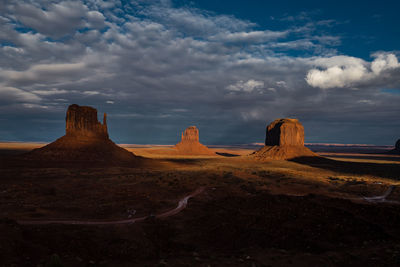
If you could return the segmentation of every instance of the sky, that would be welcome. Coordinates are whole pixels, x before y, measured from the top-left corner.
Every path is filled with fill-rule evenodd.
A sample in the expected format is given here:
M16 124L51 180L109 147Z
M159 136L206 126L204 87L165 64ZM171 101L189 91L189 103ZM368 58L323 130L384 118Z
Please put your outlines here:
M199 128L201 142L207 144L241 144L265 141L265 126L279 117L298 118L305 128L305 141L309 143L331 143L393 145L400 136L400 21L398 1L323 1L203 0L109 0L52 1L38 0L1 0L0 5L0 141L52 141L65 134L65 112L69 104L89 105L96 108L101 119L103 111L108 114L108 126L111 139L118 143L151 144L173 144L178 142L182 131L188 126L195 125Z

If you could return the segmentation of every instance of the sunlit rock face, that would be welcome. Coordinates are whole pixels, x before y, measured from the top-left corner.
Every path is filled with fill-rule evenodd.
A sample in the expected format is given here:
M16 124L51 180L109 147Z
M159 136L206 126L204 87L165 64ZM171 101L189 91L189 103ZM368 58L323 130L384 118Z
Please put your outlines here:
M199 131L196 126L191 126L186 129L185 130L182 134L182 138L181 140L182 142L187 141L195 141L199 142Z
M278 119L269 124L266 129L266 135L265 146L285 146L287 145L292 146L304 146L304 128L301 124L297 119L290 119L284 118L286 119Z
M277 160L284 160L302 157L313 157L317 155L304 146L304 128L300 122L296 119L283 118L275 120L267 126L266 133L265 146L249 156L255 159L263 161L272 159Z
M91 164L114 165L122 163L127 164L137 165L139 159L134 154L118 146L109 139L106 118L106 114L104 114L103 123L100 123L97 118L97 111L95 108L73 104L69 106L66 115L66 134L55 141L41 148L34 150L23 155L24 159L45 162L52 165L52 162L84 163Z
M196 126L189 126L182 134L181 142L175 145L174 149L176 149L178 154L189 155L215 155L215 153L210 150L210 149L199 142L199 131Z
M103 123L102 125L98 120L97 115L97 110L94 108L86 106L79 106L75 104L69 106L67 111L66 118L66 136L77 137L89 137L103 139L108 139L108 133L106 121L106 115L104 112Z

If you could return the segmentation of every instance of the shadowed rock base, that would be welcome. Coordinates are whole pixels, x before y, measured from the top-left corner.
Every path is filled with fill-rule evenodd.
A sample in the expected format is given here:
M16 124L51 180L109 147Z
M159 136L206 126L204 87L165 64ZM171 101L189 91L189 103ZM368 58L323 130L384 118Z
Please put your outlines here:
M397 141L395 145L395 148L387 153L391 154L400 155L400 139L398 140Z
M38 149L33 150L22 156L26 159L45 161L56 161L79 162L85 161L88 162L96 162L106 164L117 164L120 162L131 162L136 161L138 157L132 153L118 146L109 139L103 140L80 139L67 136L63 136L50 144Z
M250 155L255 159L259 160L263 160L272 159L277 160L286 160L307 156L319 156L306 147L298 146L264 146L259 150Z

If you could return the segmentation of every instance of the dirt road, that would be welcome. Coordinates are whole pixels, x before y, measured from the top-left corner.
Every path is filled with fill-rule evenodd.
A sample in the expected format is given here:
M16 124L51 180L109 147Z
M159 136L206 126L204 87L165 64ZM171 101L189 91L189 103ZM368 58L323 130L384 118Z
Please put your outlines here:
M23 225L41 225L53 224L76 225L109 225L126 224L130 224L143 221L151 216L144 216L140 217L122 220L104 221L77 220L17 220L17 223ZM177 207L173 209L167 211L153 216L156 218L166 218L177 214L186 208L189 199L198 195L204 191L206 187L199 187L195 191L181 199L178 203Z

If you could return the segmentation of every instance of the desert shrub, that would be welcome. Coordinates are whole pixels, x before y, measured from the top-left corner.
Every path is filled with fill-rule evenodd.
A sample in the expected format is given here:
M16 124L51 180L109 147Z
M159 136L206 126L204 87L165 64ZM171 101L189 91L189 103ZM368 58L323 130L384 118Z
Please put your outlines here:
M48 262L44 265L47 267L64 267L64 266L61 261L60 257L56 254L53 254L50 258Z

